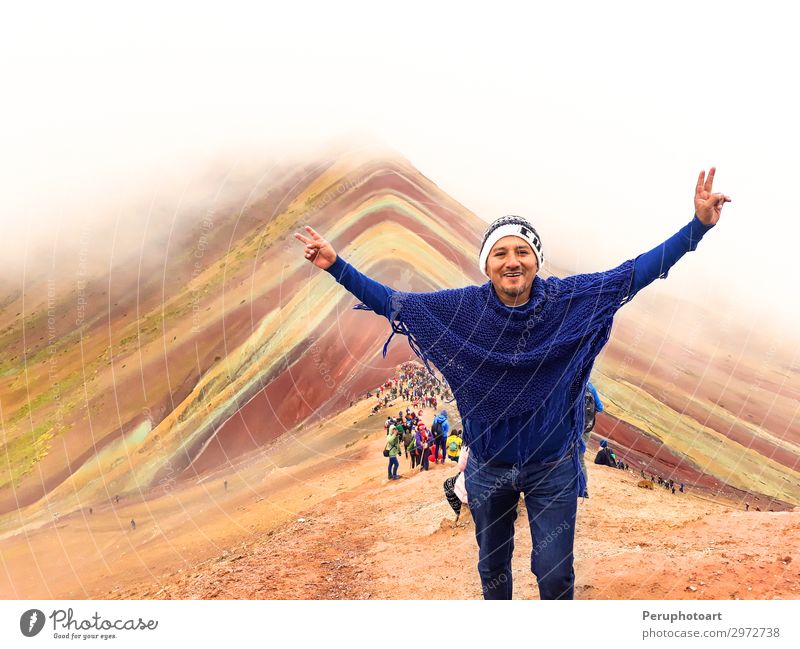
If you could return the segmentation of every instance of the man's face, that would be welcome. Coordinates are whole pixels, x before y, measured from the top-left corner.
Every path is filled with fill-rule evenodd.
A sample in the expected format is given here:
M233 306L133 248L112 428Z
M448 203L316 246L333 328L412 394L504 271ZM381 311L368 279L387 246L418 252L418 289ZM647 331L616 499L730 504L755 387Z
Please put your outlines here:
M486 264L486 271L498 296L504 304L511 305L515 303L523 303L528 299L533 281L538 270L538 261L529 243L522 238L511 235L502 238L495 243L490 252Z

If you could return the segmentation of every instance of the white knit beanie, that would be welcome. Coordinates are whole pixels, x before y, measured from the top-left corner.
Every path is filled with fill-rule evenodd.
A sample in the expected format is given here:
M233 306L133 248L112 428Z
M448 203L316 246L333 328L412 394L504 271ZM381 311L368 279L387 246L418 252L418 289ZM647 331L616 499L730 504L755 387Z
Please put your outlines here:
M479 264L481 272L488 277L486 270L486 264L490 251L497 241L506 236L515 236L521 238L530 244L537 258L540 270L544 260L541 241L537 232L529 222L522 217L514 215L507 215L497 219L491 223L484 235L483 241L480 249Z

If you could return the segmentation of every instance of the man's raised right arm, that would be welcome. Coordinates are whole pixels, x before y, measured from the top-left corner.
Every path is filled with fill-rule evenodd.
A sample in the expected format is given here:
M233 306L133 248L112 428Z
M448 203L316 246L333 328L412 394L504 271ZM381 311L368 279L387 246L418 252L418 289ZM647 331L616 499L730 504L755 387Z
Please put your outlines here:
M295 238L305 244L305 257L316 266L330 273L339 283L376 313L388 317L391 312L391 304L394 290L366 276L338 256L330 243L309 226L305 226L308 236L295 233Z

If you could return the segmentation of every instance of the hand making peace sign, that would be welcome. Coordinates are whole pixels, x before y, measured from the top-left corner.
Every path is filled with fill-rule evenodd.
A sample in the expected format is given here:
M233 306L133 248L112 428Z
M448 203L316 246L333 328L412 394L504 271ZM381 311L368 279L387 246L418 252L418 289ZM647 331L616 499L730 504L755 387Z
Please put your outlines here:
M722 208L725 202L730 202L732 198L720 193L712 193L713 182L716 168L711 166L707 178L705 178L705 170L701 171L698 178L694 200L695 206L695 212L699 220L706 225L713 225L717 223L720 217Z
M311 238L302 235L298 233L294 233L294 237L305 244L305 257L320 269L326 270L336 261L337 255L331 244L315 231L314 229L307 225L305 229Z

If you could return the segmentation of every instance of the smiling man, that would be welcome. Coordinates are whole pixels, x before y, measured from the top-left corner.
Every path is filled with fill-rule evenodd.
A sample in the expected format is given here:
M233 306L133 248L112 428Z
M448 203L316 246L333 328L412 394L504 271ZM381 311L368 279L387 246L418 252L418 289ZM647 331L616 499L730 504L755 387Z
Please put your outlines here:
M328 241L307 225L307 235L294 234L305 246L305 258L329 274L363 302L354 308L373 311L389 319L393 330L383 349L384 356L394 333L406 334L411 347L433 375L429 362L433 362L452 388L462 420L464 444L471 449L464 475L479 551L478 569L485 599L510 599L512 595L511 561L514 545L514 526L520 494L524 493L532 540L531 571L536 575L541 599L572 599L574 587L573 551L577 498L586 489L579 459L583 449L584 394L594 360L608 340L615 312L641 289L659 277L665 277L670 267L687 252L695 249L705 232L717 223L727 196L711 192L715 170L712 166L707 177L701 171L695 188L695 218L663 244L608 271L560 278L537 276L544 260L541 240L532 225L520 216L505 216L494 221L485 233L478 257L479 269L491 280L483 285L421 293L399 292L372 280L341 259Z
M491 280L498 298L507 306L521 306L528 302L534 278L543 260L541 242L535 230L525 219L515 216L505 216L495 221L485 234L479 258L479 265L486 276Z

